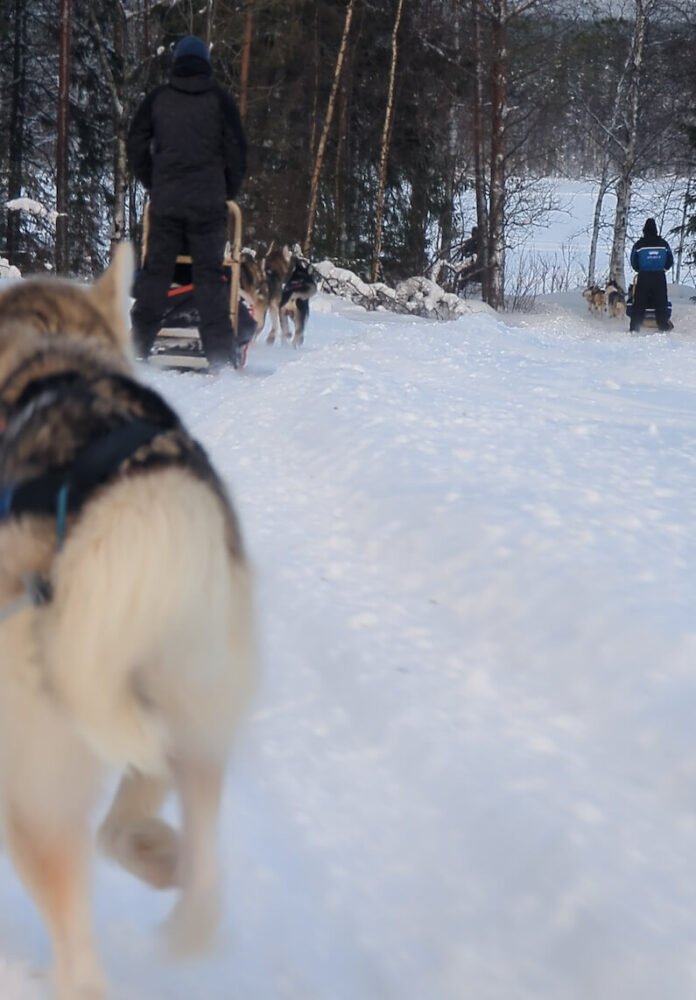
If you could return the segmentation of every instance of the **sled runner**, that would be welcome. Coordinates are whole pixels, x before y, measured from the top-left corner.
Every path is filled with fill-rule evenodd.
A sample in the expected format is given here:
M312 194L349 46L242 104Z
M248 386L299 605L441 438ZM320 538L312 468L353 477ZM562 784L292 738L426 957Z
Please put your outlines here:
M658 330L654 308L647 308L642 325L642 329L654 330ZM626 304L626 316L630 319L633 312L633 304L635 289L635 280L629 286ZM667 306L667 313L670 324L670 330L673 326L671 319L672 313L672 303L668 299Z
M155 341L150 359L157 367L206 371L209 364L202 347L198 329L200 319L194 298L194 287L192 281L192 257L186 253L177 257L173 282L168 293L168 306L164 316L162 327ZM234 333L243 343L240 367L244 365L248 343L254 333L256 325L249 303L240 293L240 274L242 231L241 209L235 201L228 201L228 242L223 263L223 280L230 288L230 316ZM146 260L149 228L149 203L144 211L142 260Z

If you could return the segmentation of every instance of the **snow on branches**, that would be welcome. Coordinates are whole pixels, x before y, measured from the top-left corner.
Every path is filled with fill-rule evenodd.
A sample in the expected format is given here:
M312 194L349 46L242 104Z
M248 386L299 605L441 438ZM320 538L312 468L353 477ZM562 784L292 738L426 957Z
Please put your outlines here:
M455 294L446 292L433 281L425 277L412 277L400 282L393 288L379 282L369 284L347 269L335 266L331 261L325 260L313 266L323 279L323 290L346 298L370 311L381 309L439 320L450 320L477 312L494 312L490 307L479 301L461 299Z
M25 197L20 197L6 202L6 208L11 211L23 211L40 218L48 220L51 224L55 224L58 217L59 213L54 210L49 210L39 202L33 199Z

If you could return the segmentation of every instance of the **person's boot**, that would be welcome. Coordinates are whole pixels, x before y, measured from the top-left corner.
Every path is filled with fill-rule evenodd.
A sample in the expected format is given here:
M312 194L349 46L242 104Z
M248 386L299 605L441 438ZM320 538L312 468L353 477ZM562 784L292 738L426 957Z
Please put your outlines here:
M144 328L134 323L131 330L131 333L136 359L146 361L151 353L158 331L158 327L150 328Z

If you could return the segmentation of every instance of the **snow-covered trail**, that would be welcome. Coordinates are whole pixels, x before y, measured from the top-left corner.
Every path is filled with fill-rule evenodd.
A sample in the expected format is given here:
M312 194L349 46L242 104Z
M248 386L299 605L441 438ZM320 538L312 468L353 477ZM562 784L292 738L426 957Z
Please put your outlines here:
M681 999L696 992L693 922L696 903L696 808L694 564L696 484L696 310L685 301L675 334L629 338L621 324L589 319L578 293L538 314L506 321L480 314L447 325L369 313L320 297L303 352L256 346L244 376L149 373L211 451L236 498L257 575L263 679L252 718L245 727L227 790L223 843L229 904L219 952L201 963L168 966L155 953L151 931L171 903L102 864L95 889L99 935L117 1000L229 1000L540 1000ZM9 907L0 922L0 950L11 964L0 968L0 998L30 1000L12 981L22 957L45 964L45 942L29 906L3 859L0 882Z

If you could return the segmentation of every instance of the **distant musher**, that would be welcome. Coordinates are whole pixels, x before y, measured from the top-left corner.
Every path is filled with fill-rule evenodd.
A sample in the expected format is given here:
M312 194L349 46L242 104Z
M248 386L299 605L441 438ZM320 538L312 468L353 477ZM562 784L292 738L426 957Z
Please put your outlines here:
M673 267L673 255L670 247L666 240L659 236L655 219L649 217L645 223L642 236L632 247L630 259L631 266L637 273L631 313L630 332L640 332L647 309L654 309L656 323L659 330L667 331L673 328L670 320L666 276L665 272Z

